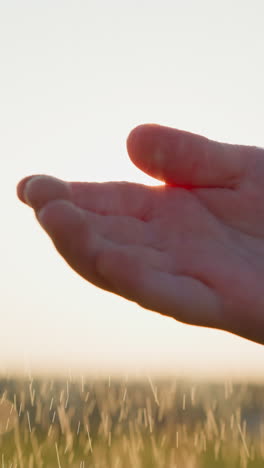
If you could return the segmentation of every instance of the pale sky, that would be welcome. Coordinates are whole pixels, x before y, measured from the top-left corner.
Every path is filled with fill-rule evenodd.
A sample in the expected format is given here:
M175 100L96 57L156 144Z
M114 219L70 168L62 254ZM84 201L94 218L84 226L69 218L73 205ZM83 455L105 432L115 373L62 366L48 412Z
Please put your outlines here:
M126 180L156 185L155 180L142 173L130 162L126 150L126 138L132 128L140 124L153 122L201 134L213 139L234 143L264 146L263 119L264 100L263 87L264 78L263 57L264 34L263 23L264 7L263 0L224 0L220 2L209 0L135 0L131 1L61 0L30 1L0 0L0 142L2 218L1 229L1 286L0 370L51 370L61 372L70 368L72 372L128 373L136 369L145 373L171 372L198 375L213 372L234 376L262 375L264 363L264 347L224 332L183 325L90 285L74 273L57 253L48 237L35 220L32 211L16 199L16 183L24 176L35 173L44 173L68 180L86 180L91 181Z

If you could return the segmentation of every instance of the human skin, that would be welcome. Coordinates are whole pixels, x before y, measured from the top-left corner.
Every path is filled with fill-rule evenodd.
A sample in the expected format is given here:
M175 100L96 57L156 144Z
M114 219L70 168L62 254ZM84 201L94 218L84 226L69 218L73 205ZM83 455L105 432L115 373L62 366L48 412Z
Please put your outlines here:
M264 342L264 150L257 147L225 144L213 141L201 136L171 128L147 123L134 128L127 138L127 149L132 162L141 170L165 183L158 186L149 186L126 182L87 183L79 182L67 182L45 175L29 176L19 182L17 189L18 197L34 209L38 221L51 238L56 248L70 266L81 276L98 287L124 297L143 307L186 323L225 330L259 343Z

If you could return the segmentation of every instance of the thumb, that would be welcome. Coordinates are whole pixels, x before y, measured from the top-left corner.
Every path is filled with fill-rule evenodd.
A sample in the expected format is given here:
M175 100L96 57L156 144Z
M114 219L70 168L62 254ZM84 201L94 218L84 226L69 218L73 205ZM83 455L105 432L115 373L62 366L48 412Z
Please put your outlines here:
M132 162L140 169L156 179L163 181L169 184L187 187L223 187L232 188L236 187L242 177L247 171L250 150L255 147L242 146L216 142L201 136L184 131L154 124L145 124L137 127L132 130L127 139L127 149Z

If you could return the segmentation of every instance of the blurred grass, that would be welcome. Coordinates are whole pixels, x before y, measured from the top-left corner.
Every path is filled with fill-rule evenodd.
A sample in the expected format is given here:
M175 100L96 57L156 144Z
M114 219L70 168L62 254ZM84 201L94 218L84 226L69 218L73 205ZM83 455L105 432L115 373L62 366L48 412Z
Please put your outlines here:
M84 378L59 380L44 378L7 378L3 376L0 381L0 468L62 467L95 468L197 468L227 467L259 468L264 466L264 386L246 383L189 381L177 379L149 379L141 380Z

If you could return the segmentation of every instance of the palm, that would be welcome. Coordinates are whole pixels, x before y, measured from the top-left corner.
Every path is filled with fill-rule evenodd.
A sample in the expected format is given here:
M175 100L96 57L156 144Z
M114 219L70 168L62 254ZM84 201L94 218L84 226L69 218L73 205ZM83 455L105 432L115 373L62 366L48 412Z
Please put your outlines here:
M224 329L263 343L263 313L262 286L264 279L264 219L261 206L264 194L261 181L261 170L264 176L264 165L261 158L254 158L253 163L237 181L233 180L229 187L191 187L187 189L170 185L152 187L124 182L92 183L66 183L47 177L32 180L30 190L30 201L41 223L51 237L57 249L74 270L98 287L111 291L150 309L188 323Z

